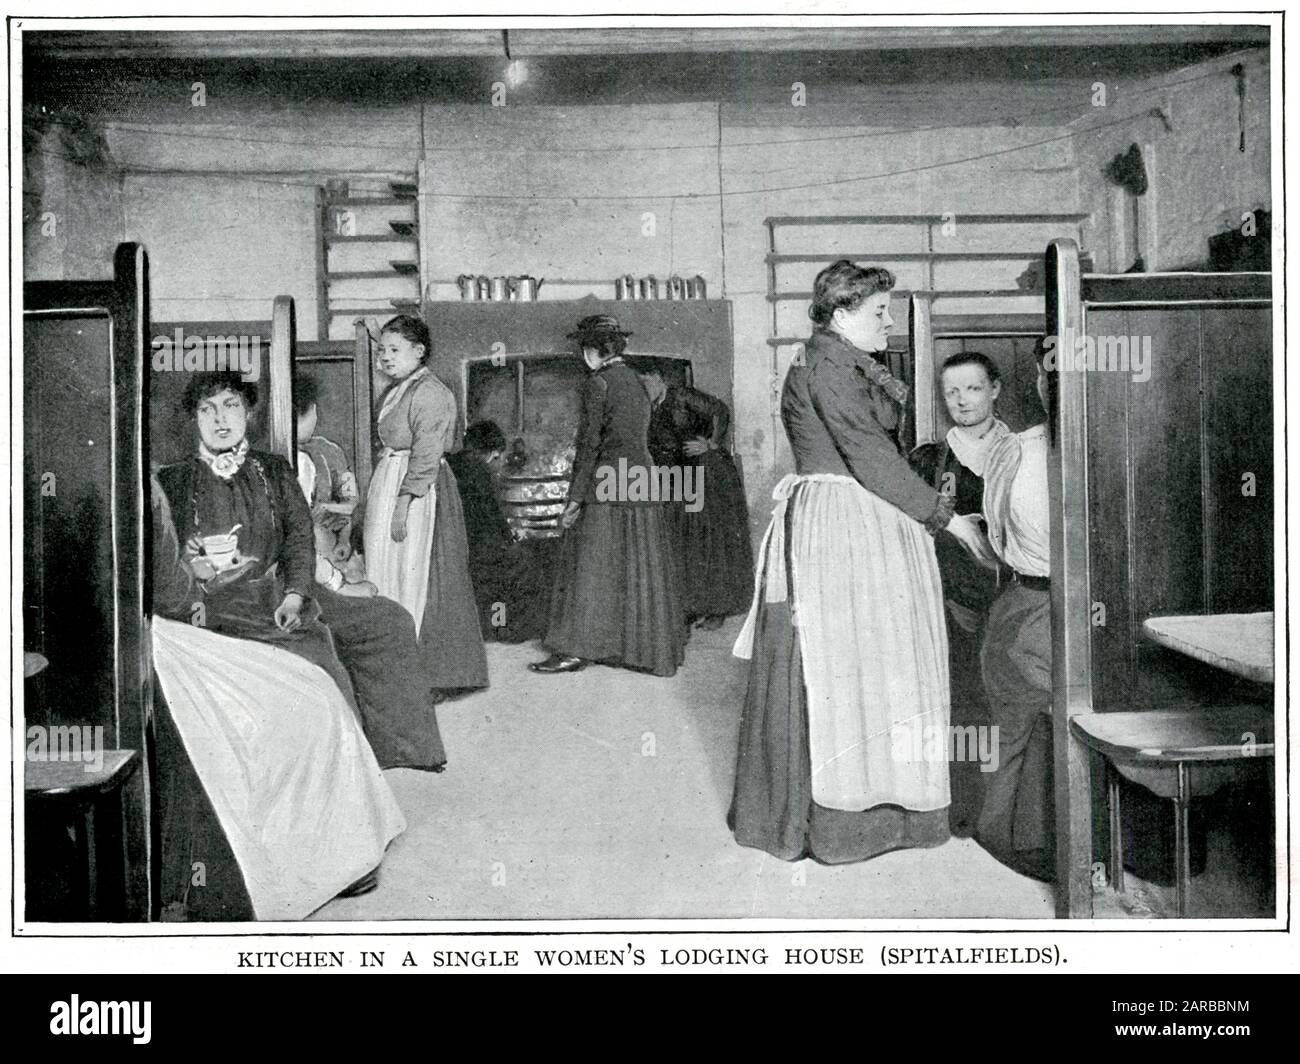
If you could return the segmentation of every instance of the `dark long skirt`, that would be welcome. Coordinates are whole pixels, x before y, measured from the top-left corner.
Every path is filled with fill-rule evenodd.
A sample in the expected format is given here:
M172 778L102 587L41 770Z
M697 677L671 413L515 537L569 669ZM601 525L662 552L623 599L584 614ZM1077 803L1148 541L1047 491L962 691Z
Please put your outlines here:
M321 608L321 616L334 637L334 646L354 685L364 731L381 768L408 767L432 770L444 764L447 759L440 735L433 698L433 685L416 641L414 623L406 608L384 597L362 598L346 597L319 585L312 590Z
M991 724L997 728L998 769L985 776L984 798L975 839L1001 862L1022 873L1047 882L1054 878L1055 838L1053 772L1050 592L1012 583L995 602L989 615L981 658Z
M702 456L703 486L702 507L694 512L679 510L684 570L684 594L686 613L693 616L719 616L746 612L749 608L753 585L754 563L749 524L749 516L740 475L731 456L715 449Z
M948 809L918 812L887 804L859 812L828 809L813 801L807 707L797 629L793 628L788 602L766 603L761 597L741 725L733 799L727 821L739 844L760 849L788 862L810 857L827 865L862 861L895 849L938 846L949 838Z
M984 628L983 623L972 633L966 632L949 615L947 628L949 640L949 671L951 687L951 724L954 729L987 728L989 724L988 706L981 672L980 657ZM949 813L952 835L961 838L972 837L976 831L983 802L985 775L978 760L949 758L949 771L951 798Z
M583 507L576 524L561 537L545 645L553 652L670 676L684 660L685 620L664 506L590 502Z
M361 715L350 676L339 656L337 646L331 631L322 620L320 604L313 598L306 599L300 614L300 625L292 631L283 631L275 625L274 614L283 599L283 584L272 571L257 579L245 579L209 595L202 603L203 613L191 619L209 630L236 638L248 639L280 647L324 669L333 679L359 719Z
M454 474L445 461L441 466L437 482L434 526L428 592L419 640L434 686L444 689L469 689L488 687L486 655L479 625L479 617L469 570L468 550L462 505Z
M483 552L471 559L471 569L484 639L512 643L544 638L547 629L550 593L553 585L552 564L555 542L551 540L530 540Z

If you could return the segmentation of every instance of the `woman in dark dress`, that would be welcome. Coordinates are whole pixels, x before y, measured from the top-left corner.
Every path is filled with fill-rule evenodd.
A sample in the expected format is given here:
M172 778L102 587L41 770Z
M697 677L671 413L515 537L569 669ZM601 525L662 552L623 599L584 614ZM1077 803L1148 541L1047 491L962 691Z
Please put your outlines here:
M612 315L594 315L582 319L573 335L589 369L567 504L560 522L565 531L559 549L547 634L543 642L552 653L546 660L529 665L535 671L549 673L577 671L592 661L643 670L662 676L673 675L684 658L686 626L663 501L646 497L644 489L654 466L646 445L651 403L638 377L623 359L627 335Z
M484 638L514 643L542 637L546 630L550 580L545 561L550 541L518 541L503 513L495 491L492 470L507 445L503 432L495 422L483 419L467 427L462 450L447 457L456 480L462 500L469 555L469 565Z
M946 527L974 550L988 553L970 520L954 516L953 503L910 469L895 438L907 389L873 356L887 347L891 273L841 260L818 274L810 315L817 326L802 359L788 371L780 409L795 461L795 473L783 479L773 494L778 503L760 552L758 585L749 618L734 651L751 662L740 730L734 795L728 820L738 842L792 861L808 856L829 864L860 861L897 848L939 845L949 837L946 743L949 720L947 657L942 594L931 534Z
M924 445L913 452L912 463L920 475L941 492L954 498L956 513L980 518L984 492L983 476L991 447L1011 430L994 413L1001 386L998 365L980 352L967 351L948 357L940 371L941 391L953 426L939 442ZM934 538L947 612L953 729L988 729L989 715L979 658L988 612L1000 589L998 572L981 564L946 530ZM950 824L953 835L966 838L974 834L982 805L986 768L976 758L953 759L950 764L951 801Z
M203 596L193 604L193 621L218 633L281 646L328 671L358 715L382 767L440 768L446 760L437 724L431 681L416 650L413 622L399 605L383 598L360 599L344 597L315 582L316 554L311 516L294 471L283 457L249 449L246 437L250 412L257 402L256 386L234 373L198 373L188 383L182 402L195 421L198 439L195 456L160 470L159 475L189 565L202 582ZM235 556L215 566L203 539L234 532Z
M404 818L354 715L336 683L312 664L264 645L249 645L202 627L199 605L244 575L235 565L213 574L209 565L183 559L166 496L157 478L151 478L152 537L152 655L156 678L154 716L158 772L150 777L158 814L160 908L162 920L302 919L335 894L354 897L378 885L378 865L388 843L405 828ZM202 889L193 889L196 860L206 869Z
M638 372L653 404L648 440L651 457L660 467L695 467L700 498L689 506L674 500L670 505L678 545L684 602L688 620L698 619L697 626L707 631L719 628L727 616L746 611L752 596L753 560L748 514L741 478L732 457L724 447L731 416L725 403L700 389L666 384L657 369L646 368Z

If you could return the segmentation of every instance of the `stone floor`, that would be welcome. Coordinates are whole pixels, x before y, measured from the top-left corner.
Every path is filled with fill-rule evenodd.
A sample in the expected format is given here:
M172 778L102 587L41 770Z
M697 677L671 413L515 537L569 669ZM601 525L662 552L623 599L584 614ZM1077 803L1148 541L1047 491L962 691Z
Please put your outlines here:
M317 912L315 920L567 919L598 918L871 918L1052 919L1053 889L1007 870L970 840L953 840L937 849L894 852L861 864L831 867L808 861L790 864L736 844L726 826L745 665L729 654L740 620L732 619L720 632L693 632L685 667L670 680L598 666L572 675L540 676L525 667L542 656L534 646L489 645L491 689L440 706L440 721L451 762L441 775L401 769L386 773L409 824L387 853L378 890L360 898L336 900ZM1128 908L1103 901L1104 915L1163 915L1171 893L1131 880ZM1205 915L1246 915L1228 880ZM1199 876L1195 896L1203 905L1206 892Z

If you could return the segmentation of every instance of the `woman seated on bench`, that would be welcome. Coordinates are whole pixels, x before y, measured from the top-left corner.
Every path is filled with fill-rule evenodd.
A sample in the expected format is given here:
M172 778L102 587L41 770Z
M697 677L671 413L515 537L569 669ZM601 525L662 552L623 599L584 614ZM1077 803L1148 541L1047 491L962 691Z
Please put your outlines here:
M341 893L362 893L373 887L386 846L406 828L402 813L341 691L325 672L283 648L235 640L202 627L205 593L182 558L166 498L157 479L151 481L153 540L153 660L172 721L225 835L257 919L297 921ZM215 597L240 574L212 574L206 593ZM181 855L186 875L190 856Z
M1004 435L991 446L985 464L983 510L993 551L1012 571L1011 581L990 608L981 655L981 668L998 747L997 768L988 776L975 836L982 846L1007 866L1044 882L1054 880L1055 844L1053 778L1049 507L1047 479L1048 425L1043 422L1022 432ZM1044 346L1038 343L1038 395L1046 410L1051 379L1043 368Z
M185 559L201 582L219 574L223 582L201 596L202 625L219 633L281 647L326 670L358 714L381 766L440 769L446 760L435 715L433 687L416 644L413 621L402 607L386 598L348 598L316 582L316 555L311 517L295 474L283 457L250 449L246 438L250 412L257 402L256 386L234 373L195 373L182 398L185 410L194 418L197 438L195 456L163 469L158 477L168 500Z

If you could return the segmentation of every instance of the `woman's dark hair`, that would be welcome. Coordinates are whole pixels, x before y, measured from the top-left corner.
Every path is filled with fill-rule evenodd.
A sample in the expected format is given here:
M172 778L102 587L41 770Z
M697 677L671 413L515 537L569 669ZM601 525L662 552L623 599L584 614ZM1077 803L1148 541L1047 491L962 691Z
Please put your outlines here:
M664 380L664 375L662 367L658 365L654 359L641 356L627 359L628 365L640 376L652 376Z
M812 304L809 309L809 316L817 326L824 328L830 325L835 309L855 310L875 293L892 291L896 282L895 276L883 267L860 267L846 259L836 262L822 270L815 279Z
M319 392L319 382L314 376L307 374L295 376L293 388L293 403L295 415L300 417L306 414L312 407L317 405Z
M409 342L423 346L425 352L423 361L427 362L432 354L432 346L430 333L426 324L419 318L412 315L402 314L393 317L381 327L380 335L391 332L399 334Z
M608 359L620 356L625 352L627 344L627 338L617 333L608 332L600 334L595 334L576 340L580 351L588 347L596 348L602 359Z
M952 355L945 360L940 371L940 375L949 369L965 365L979 365L984 369L991 386L1000 380L1000 371L996 363L989 357L983 353L972 351L966 351Z
M504 451L506 444L506 439L502 430L494 421L485 419L471 424L466 431L464 438L464 449L484 453L495 451Z
M201 402L228 389L241 396L248 411L257 405L258 391L256 382L246 381L239 372L231 371L195 373L187 383L182 399L182 409L193 418Z

